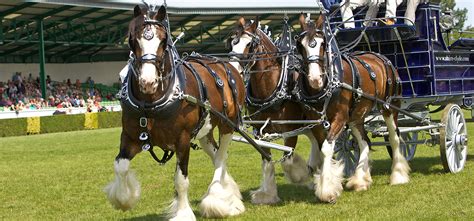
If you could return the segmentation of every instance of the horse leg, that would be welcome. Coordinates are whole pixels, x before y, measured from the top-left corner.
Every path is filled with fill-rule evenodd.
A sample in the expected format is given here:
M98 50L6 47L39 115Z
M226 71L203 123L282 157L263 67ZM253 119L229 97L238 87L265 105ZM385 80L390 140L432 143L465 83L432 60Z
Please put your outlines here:
M300 156L297 153L293 152L293 154L288 158L284 160L281 164L286 178L292 183L299 184L303 184L308 182L310 177L310 171L305 160ZM285 139L285 146L287 146L295 148L297 141L297 137L293 137Z
M250 193L251 197L251 202L254 204L274 204L279 203L280 199L278 195L277 187L275 177L275 168L273 162L262 159L262 180L260 188ZM269 148L264 150L269 154L270 154Z
M188 197L189 182L188 175L188 165L189 161L190 141L189 135L183 134L180 139L177 145L175 145L177 151L176 152L177 164L174 178L175 190L175 196L173 201L170 206L168 211L168 215L169 219L174 221L179 220L197 220L190 205Z
M323 156L323 162L321 170L321 174L315 174L315 195L323 202L335 203L337 199L341 194L343 189L342 185L344 165L339 161L334 160L333 157L335 142L343 127L345 123L339 120L335 120L331 126L325 139L324 140L324 135L321 140L321 135L317 136L318 144L323 139L321 151ZM325 133L320 130L319 129L319 133Z
M368 190L372 182L372 179L370 174L369 159L369 147L368 143L365 139L366 136L364 136L365 132L363 126L359 125L351 125L350 126L352 134L357 141L358 145L360 149L359 161L355 172L353 176L351 177L346 185L347 189L352 189L356 191L363 191Z
M124 211L132 209L138 202L140 198L140 185L133 171L129 170L130 166L130 162L133 157L139 152L138 146L132 144L125 134L122 131L121 139L120 150L114 162L115 179L104 188L104 192L105 192L109 201L116 209L120 209Z
M390 177L390 185L404 184L409 182L409 175L410 168L407 161L400 151L400 139L397 132L397 125L394 118L394 113L388 114L383 114L384 119L386 123L389 134L389 141L392 148L392 173Z
M313 174L319 174L322 172L320 171L323 159L321 157L321 151L317 140L311 131L304 134L307 136L311 143L311 148L310 153L308 159L308 164L307 166L309 170L311 176L313 176ZM310 182L307 187L311 190L315 190L315 186L314 182Z
M215 154L214 161L215 171L214 176L206 194L203 198L200 205L201 213L204 217L220 218L237 215L245 211L245 208L243 204L241 195L237 185L231 176L227 172L226 168L227 150L232 138L232 132L227 134L222 134L220 138L219 148Z
M213 137L213 130L211 130L209 134L199 139L199 142L204 152L210 157L212 161L214 161L215 149L215 141Z

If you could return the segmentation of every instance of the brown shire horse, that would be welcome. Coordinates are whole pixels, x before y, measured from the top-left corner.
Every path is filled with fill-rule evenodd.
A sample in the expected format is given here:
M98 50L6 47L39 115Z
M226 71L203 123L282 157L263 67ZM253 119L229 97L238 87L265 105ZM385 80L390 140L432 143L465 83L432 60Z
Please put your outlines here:
M278 53L279 50L269 37L262 30L258 28L259 19L258 17L252 22L247 23L243 17L237 19L237 27L228 42L232 48L230 55L236 59L247 60L247 64L240 64L246 62L231 62L240 72L249 73L249 81L247 85L247 98L246 105L253 120L303 120L303 112L299 104L294 101L291 95L294 83L292 76L296 74L283 69L281 60L285 59L284 52ZM312 143L312 153L307 166L305 161L295 153L281 163L286 176L292 183L303 183L309 181L308 175L310 172L308 166L312 168L318 167L319 151L316 141L311 133L306 133ZM262 158L262 182L259 189L251 192L251 201L255 204L274 204L280 201L278 194L275 178L275 172L274 163L266 160ZM302 126L289 124L283 125L271 124L264 128L263 133L280 133L294 130ZM297 136L284 139L284 145L295 148L297 141ZM260 131L261 125L255 125L254 129ZM270 148L265 150L270 154Z
M379 109L387 125L390 143L394 153L390 181L391 185L407 183L409 179L408 173L410 169L405 159L399 151L400 140L398 134L397 121L398 111L384 107L386 103L399 107L400 101L392 98L401 94L398 74L388 59L375 53L359 53L346 56L342 61L342 74L337 78L330 77L338 74L334 72L330 73L327 51L331 46L328 40L331 36L327 33L330 29L324 15L320 15L316 24L306 20L302 13L299 20L302 32L299 36L297 46L305 64L306 74L302 84L303 90L307 97L323 94L323 102L312 106L318 111L322 111L330 123L330 129L326 131L320 127L312 130L319 144L322 144L321 151L323 159L319 174L315 175L315 194L322 202L335 202L342 190L343 165L333 159L335 141L344 129L348 125L360 149L360 157L355 173L347 182L346 187L358 191L367 190L372 182L369 164L369 142L364 129L364 119L376 105ZM358 94L339 85L333 84L338 79L343 84L357 87L365 94L377 98L381 103L365 97L358 97ZM322 116L313 110L304 112L311 119L316 119ZM332 90L332 97L324 97L326 90ZM327 110L323 110L326 102Z
M148 147L158 146L164 150L175 152L177 161L174 181L175 185L175 198L170 207L169 215L172 220L196 220L195 216L189 202L188 195L189 182L188 177L188 165L190 153L190 143L193 138L199 141L204 151L210 156L215 168L213 179L200 205L202 216L218 218L240 214L245 210L239 188L226 169L227 150L234 130L215 116L209 114L205 117L205 109L185 100L182 95L190 95L198 99L202 96L202 88L205 87L209 96L207 102L216 110L224 114L234 122L238 122L239 112L245 97L245 89L239 73L229 63L211 62L194 58L188 61L179 61L168 30L166 10L163 6L157 11L149 8L141 10L137 5L134 10L134 17L129 26L129 45L135 58L129 65L130 69L122 91L122 105L123 109L122 120L123 127L121 135L120 150L114 162L115 180L106 187L105 191L110 202L117 209L128 210L135 206L140 197L140 186L129 167L134 156ZM214 140L213 133L216 126L219 130L219 144ZM233 80L235 84L234 95L230 84ZM220 86L216 83L216 77L221 79Z

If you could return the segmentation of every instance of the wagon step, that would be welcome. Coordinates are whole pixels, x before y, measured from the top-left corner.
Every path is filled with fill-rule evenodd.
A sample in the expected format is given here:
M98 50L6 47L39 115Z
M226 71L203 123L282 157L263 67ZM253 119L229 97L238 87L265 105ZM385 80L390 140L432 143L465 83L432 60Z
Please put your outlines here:
M259 146L269 148L287 152L289 152L293 151L293 148L286 146L269 142L258 140L254 140ZM249 143L247 140L242 137L235 135L233 135L232 140L235 141L243 143Z

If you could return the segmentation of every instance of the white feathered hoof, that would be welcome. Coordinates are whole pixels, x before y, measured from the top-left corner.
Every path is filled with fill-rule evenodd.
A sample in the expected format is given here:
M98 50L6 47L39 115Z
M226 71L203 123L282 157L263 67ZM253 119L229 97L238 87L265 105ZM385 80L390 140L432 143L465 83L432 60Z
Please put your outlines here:
M395 163L395 164L392 168L392 173L390 177L390 184L392 185L396 185L405 184L409 182L409 175L410 168L406 160L404 158L399 161Z
M350 179L346 184L346 188L357 192L362 191L366 191L369 189L370 185L364 178L354 176L350 178Z
M104 190L110 203L112 204L114 208L119 209L124 211L132 209L138 202L140 198L140 185L133 172L134 171L129 171L130 160L122 159L114 163L115 175L115 180L106 186Z
M194 221L197 219L196 218L191 208L187 203L183 205L181 205L181 209L176 197L172 203L169 207L167 216L169 220L176 221Z
M208 218L223 218L238 215L244 212L245 208L242 200L237 197L233 192L226 191L219 182L214 182L209 188L208 192L201 202L200 206L201 216Z
M238 199L242 199L242 194L241 196L240 190L238 185L229 173L226 172L225 177L223 181L223 188L224 188L226 192L232 192Z
M316 177L315 181L318 183L315 183L315 194L317 197L321 202L330 203L336 203L336 202L338 198L341 194L343 189L343 187L341 183L333 183L329 185L323 186L321 183L321 179Z
M251 203L253 204L262 205L269 205L276 204L280 202L280 198L278 197L277 192L273 191L274 192L266 191L268 192L258 189L260 190L253 191L250 193L251 197Z
M393 185L398 185L405 184L409 182L409 177L407 173L405 173L398 171L393 171L390 177L390 184Z
M315 194L321 202L336 203L338 197L342 194L343 188L342 183L344 166L338 161L332 161L330 167L329 173L325 174L324 173L320 174L313 175L315 176Z
M295 153L292 156L281 163L285 176L291 183L300 184L304 184L308 182L310 176L310 172L306 163L304 159Z

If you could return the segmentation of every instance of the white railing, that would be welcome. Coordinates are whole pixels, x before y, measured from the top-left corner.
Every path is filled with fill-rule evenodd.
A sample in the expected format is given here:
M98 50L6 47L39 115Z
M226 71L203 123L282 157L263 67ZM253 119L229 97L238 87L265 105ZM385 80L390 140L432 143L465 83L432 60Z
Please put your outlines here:
M83 107L76 107L74 108L53 108L34 110L9 111L11 110L0 111L0 119L22 118L28 117L32 117L51 116L57 111L61 112L65 112L67 114L82 114L87 112L87 108ZM104 106L106 107L108 111L121 111L121 107L118 103L117 105Z

